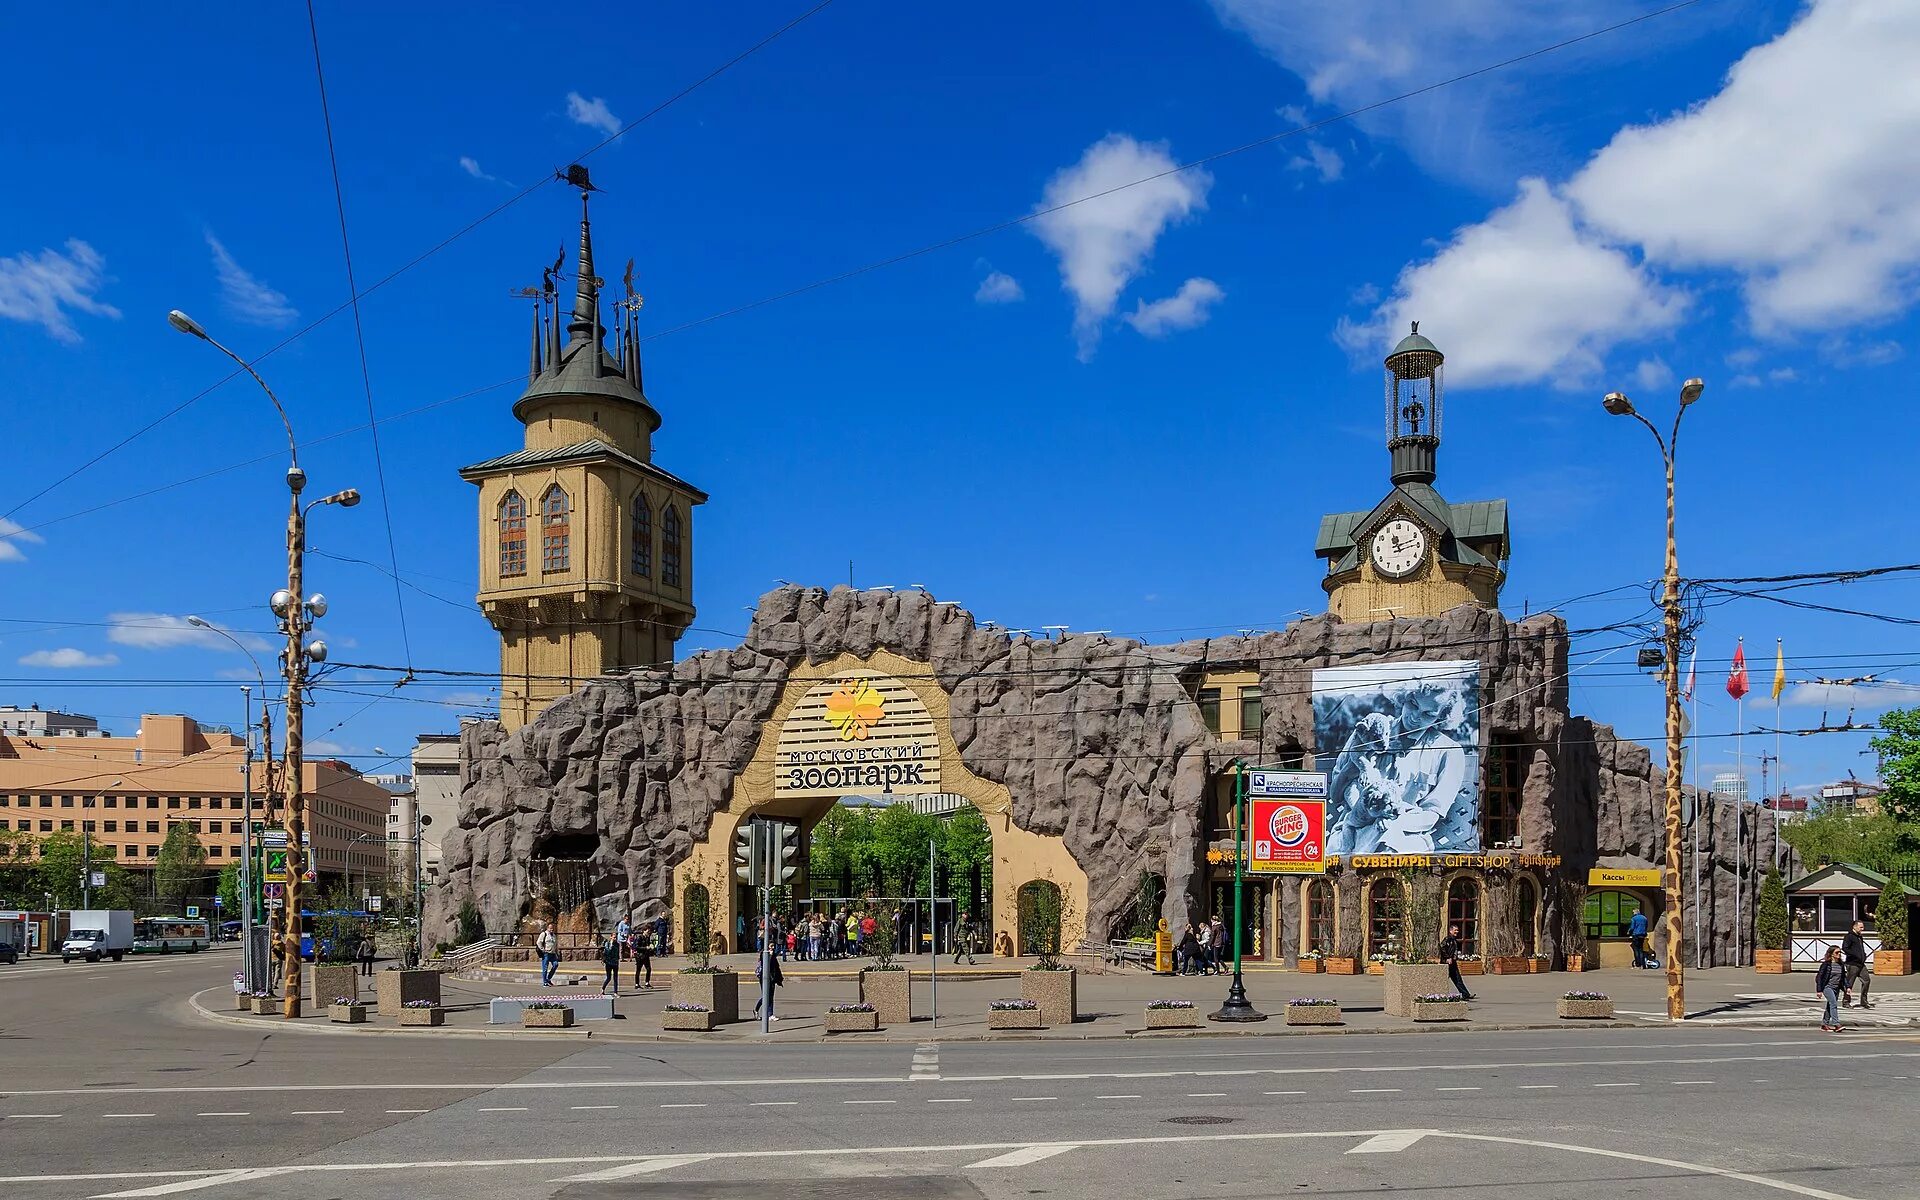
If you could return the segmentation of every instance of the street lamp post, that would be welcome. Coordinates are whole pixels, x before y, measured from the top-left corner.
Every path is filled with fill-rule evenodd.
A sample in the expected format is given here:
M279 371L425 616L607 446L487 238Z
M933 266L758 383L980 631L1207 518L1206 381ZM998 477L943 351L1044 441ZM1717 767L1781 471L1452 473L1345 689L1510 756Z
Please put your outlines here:
M1664 920L1666 931L1666 976L1668 1017L1675 1022L1685 1020L1681 872L1682 782L1684 746L1679 664L1682 647L1682 623L1680 581L1677 558L1675 503L1675 461L1681 421L1687 408L1698 400L1704 389L1703 380L1694 377L1683 384L1670 436L1664 437L1652 423L1636 411L1628 396L1617 391L1604 396L1603 406L1611 415L1633 417L1647 428L1659 446L1665 470L1666 524L1663 600L1665 657L1663 668L1666 714L1666 764L1665 849L1663 879Z
M82 909L91 909L91 832L87 827L88 821L83 817L81 821L83 840L81 879L83 898ZM124 783L124 779L116 778L112 782L83 801L83 812L94 807L94 801L107 791Z
M252 878L253 840L251 768L253 763L252 688L244 684L241 688L245 713L243 729L243 836L241 846L241 927L243 971L249 990L261 987L265 972L255 958L252 933L254 888ZM268 694L258 659L232 634L196 615L186 617L190 625L218 634L232 643L253 665L259 685L264 715ZM263 757L271 761L271 745L263 746Z
M288 641L280 660L286 687L287 716L283 744L282 786L285 790L287 853L281 948L283 968L284 1016L292 1019L301 1015L300 974L300 886L306 863L304 840L306 814L303 790L303 713L309 662L325 662L327 644L318 638L307 640L313 620L324 616L328 608L323 596L303 597L303 567L306 518L313 507L329 504L351 507L360 501L359 491L348 488L302 506L301 497L307 478L297 461L297 443L284 407L259 374L245 360L213 338L195 320L178 310L171 310L167 320L175 329L208 342L244 369L264 391L282 421L289 443L290 464L285 476L290 499L286 538L287 587L273 595L270 604Z
M1258 1022L1267 1019L1265 1014L1255 1009L1247 996L1242 975L1244 878L1243 873L1247 849L1245 806L1245 774L1243 761L1236 759L1233 765L1235 782L1233 943L1234 971L1229 993L1219 1010L1210 1015L1210 1019L1225 1022Z

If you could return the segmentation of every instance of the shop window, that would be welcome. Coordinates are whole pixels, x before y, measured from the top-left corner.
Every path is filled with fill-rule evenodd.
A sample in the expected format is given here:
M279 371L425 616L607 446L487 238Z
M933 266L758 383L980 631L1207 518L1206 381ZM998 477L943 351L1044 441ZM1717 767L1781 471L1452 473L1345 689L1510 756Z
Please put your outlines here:
M1513 881L1514 895L1515 921L1518 936L1523 952L1530 955L1536 952L1536 925L1538 906L1538 888L1530 877L1522 876Z
M527 568L527 515L525 501L517 491L510 489L501 500L498 511L499 541L499 574L504 577L525 575Z
M1619 939L1628 937L1628 927L1634 915L1642 911L1642 901L1635 895L1615 890L1602 890L1589 893L1585 901L1584 920L1587 937Z
M1263 703L1260 688L1255 685L1240 688L1239 700L1240 712L1240 737L1247 739L1258 739L1263 725Z
M1399 881L1380 879L1369 883L1366 894L1366 914L1368 937L1366 952L1369 958L1376 954L1398 955L1402 952L1405 935L1405 895Z
M1318 951L1325 955L1332 955L1336 948L1336 910L1333 886L1329 880L1309 880L1305 889L1305 914L1304 951Z
M677 508L669 503L664 509L661 520L662 540L661 569L661 580L664 586L672 588L682 587L682 524Z
M650 507L644 493L636 491L631 506L631 572L637 578L650 578L652 567L652 516Z
M1217 735L1221 730L1221 696L1219 688L1203 688L1198 692L1197 701L1204 726L1211 732Z
M1459 927L1463 952L1469 954L1481 954L1479 933L1480 893L1478 882L1471 877L1458 876L1449 883L1447 894L1447 925Z
M1527 764L1524 744L1510 735L1495 734L1491 740L1485 762L1481 820L1482 845L1489 848L1514 844L1520 836L1520 817Z
M542 572L568 571L570 563L570 530L568 497L557 483L548 488L541 501Z

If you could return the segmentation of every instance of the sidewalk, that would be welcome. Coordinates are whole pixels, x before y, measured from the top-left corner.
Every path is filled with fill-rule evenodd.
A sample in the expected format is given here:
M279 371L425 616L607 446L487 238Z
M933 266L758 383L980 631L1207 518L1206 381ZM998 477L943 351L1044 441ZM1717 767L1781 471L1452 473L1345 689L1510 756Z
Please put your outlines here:
M934 986L922 957L898 960L913 971L913 1023L872 1034L834 1035L837 1040L897 1041L1304 1035L1312 1032L1386 1033L1583 1027L1666 1028L1664 975L1630 969L1568 974L1468 977L1475 998L1465 1022L1417 1024L1382 1011L1383 980L1376 976L1305 975L1272 967L1244 972L1249 998L1270 1020L1249 1025L1223 1025L1203 1020L1225 998L1230 976L1156 977L1136 969L1083 970L1078 981L1080 1021L1068 1027L1013 1033L987 1031L988 1002L1020 995L1020 960L985 960L972 972L939 965L937 1029L931 1018ZM583 1023L570 1030L545 1032L487 1024L487 1000L501 995L552 998L595 994L602 974L599 964L564 963L551 990L539 985L537 964L505 964L442 981L447 1023L440 1030L400 1029L394 1020L371 1013L363 1026L332 1024L324 1009L295 1021L231 1012L230 994L212 988L193 999L202 1016L225 1023L305 1027L351 1035L382 1031L430 1036L521 1036L735 1043L767 1041L749 1016L758 994L749 956L716 956L714 962L741 971L742 1022L706 1033L662 1033L660 1015L681 959L655 971L652 991L634 991L630 964L624 964L616 1020ZM1765 976L1746 969L1722 968L1687 973L1688 1024L1814 1028L1820 1013L1809 975ZM785 964L771 1041L820 1041L826 1007L859 999L853 971L867 959ZM1856 1030L1920 1030L1920 976L1876 980L1873 1012L1846 1011L1847 1024ZM1330 1031L1287 1027L1281 1019L1286 999L1305 995L1339 1000L1346 1024ZM1565 1022L1556 1018L1555 1000L1575 988L1607 993L1617 1004L1614 1022ZM1203 1016L1199 1031L1145 1031L1144 1005L1158 999L1190 999Z

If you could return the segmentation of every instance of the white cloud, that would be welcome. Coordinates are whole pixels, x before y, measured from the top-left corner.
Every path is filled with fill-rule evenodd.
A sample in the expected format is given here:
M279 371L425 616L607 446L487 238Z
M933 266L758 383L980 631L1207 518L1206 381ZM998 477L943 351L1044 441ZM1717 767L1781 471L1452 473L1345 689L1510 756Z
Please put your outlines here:
M1748 368L1757 363L1762 356L1762 351L1754 347L1745 347L1728 353L1725 357L1726 364L1739 368Z
M284 327L299 316L285 294L269 286L241 267L215 235L209 231L204 235L212 254L224 306L231 315L249 324L272 328Z
M24 529L16 522L4 517L0 517L0 562L10 562L25 561L28 555L20 548L22 544L43 544L43 539L37 534Z
M215 630L199 628L190 624L185 616L157 613L117 612L108 614L109 628L108 639L117 644L146 649L166 649L189 646L227 651L234 650L234 644ZM234 637L249 650L262 651L272 648L270 643L252 634L234 633Z
M1142 270L1166 226L1202 208L1213 178L1204 170L1178 171L1165 143L1142 143L1125 134L1110 134L1088 148L1078 162L1057 172L1048 183L1037 208L1042 211L1088 197L1095 197L1037 218L1032 224L1035 234L1059 257L1063 286L1075 299L1075 333L1080 359L1089 360L1099 339L1102 324L1113 314L1121 292Z
M38 325L58 341L74 345L82 340L69 315L71 311L118 319L119 310L94 298L106 280L103 257L85 241L68 239L65 253L47 247L36 254L23 253L0 260L0 318Z
M1187 280L1174 295L1152 302L1140 302L1133 313L1127 314L1124 319L1139 332L1148 337L1159 338L1175 332L1196 328L1209 318L1212 306L1224 298L1224 291L1212 280L1195 277Z
M976 289L974 299L980 304L1001 304L1017 302L1024 299L1024 291L1016 279L1000 271L993 271L984 278Z
M484 181L503 184L507 182L483 170L477 160L472 157L463 155L458 158L459 167L472 177Z
M21 657L18 661L23 666L61 669L105 667L115 665L121 660L114 654L93 655L76 648L60 648L60 649L36 651Z
M610 136L619 134L623 124L610 110L604 99L599 97L588 99L571 90L567 96L568 118L581 125L599 130Z
M1550 378L1563 387L1587 386L1595 380L1608 350L1619 342L1672 329L1687 308L1687 296L1660 283L1623 251L1576 228L1569 206L1541 179L1522 179L1517 199L1482 222L1462 228L1431 258L1403 269L1390 296L1364 323L1341 319L1335 335L1355 355L1381 356L1415 319L1446 354L1448 382L1462 386L1530 383Z
M1920 7L1909 0L1818 0L1785 33L1741 57L1717 95L1662 122L1621 130L1564 189L1588 224L1615 239L1635 243L1655 263L1672 267L1726 269L1741 277L1750 320L1761 334L1827 328L1889 316L1912 303L1920 284L1920 142Z
M347 747L339 743L325 740L317 740L305 744L303 748L306 754L310 756L344 756L350 753Z
M1345 162L1337 152L1319 142L1309 141L1306 146L1307 156L1294 156L1288 163L1290 168L1298 170L1314 170L1323 182L1329 183L1338 181L1342 177Z
M1904 349L1898 341L1886 340L1858 343L1846 338L1830 338L1821 348L1822 353L1828 360L1841 367L1886 365L1903 357Z
M1781 705L1788 707L1805 707L1829 710L1837 723L1846 709L1856 709L1862 712L1877 711L1920 702L1920 685L1889 681L1869 684L1834 684L1806 683L1790 685L1782 695Z
M1634 373L1635 384L1640 388L1648 391L1664 388L1673 382L1674 376L1672 368L1661 358L1655 357L1642 360L1636 367Z

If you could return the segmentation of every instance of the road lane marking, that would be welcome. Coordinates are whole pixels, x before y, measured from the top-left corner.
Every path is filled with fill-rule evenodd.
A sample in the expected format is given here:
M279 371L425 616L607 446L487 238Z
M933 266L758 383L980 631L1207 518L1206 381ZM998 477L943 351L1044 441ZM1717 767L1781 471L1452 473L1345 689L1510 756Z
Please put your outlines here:
M1357 1089L1349 1089L1349 1094L1384 1093L1398 1093L1404 1089L1398 1088L1359 1088Z
M209 1112L201 1112L196 1115L203 1117L240 1117L251 1116L250 1112L244 1111L213 1111Z
M926 1103L954 1104L959 1103L969 1103L973 1101L969 1098L931 1098Z
M1304 1091L1268 1091L1262 1094L1273 1096L1295 1096L1309 1094Z
M1189 1098L1213 1098L1224 1097L1228 1093L1189 1093L1185 1095Z
M570 1107L574 1111L616 1109L620 1106L612 1104L601 1104L599 1105L575 1105Z
M1594 1087L1629 1087L1640 1086L1639 1082L1598 1082L1590 1085Z
M57 1119L64 1114L35 1113L17 1113L0 1116L0 1120L45 1119Z
M1100 1095L1096 1097L1097 1099L1108 1100L1142 1099L1141 1095L1137 1094L1111 1094L1109 1095Z
M664 1109L697 1108L703 1108L707 1106L705 1103L667 1103L659 1106Z
M1448 1092L1462 1092L1484 1090L1478 1086L1443 1086L1436 1088L1437 1091Z
M769 1102L752 1102L749 1106L796 1106L800 1103L797 1101L773 1101Z
M1423 1130L1396 1130L1376 1134L1345 1152L1349 1154L1389 1153L1402 1151L1412 1146L1426 1136L1429 1131Z
M524 1112L529 1110L525 1107L482 1107L477 1110L481 1112Z
M1703 1085L1710 1085L1715 1082L1711 1080L1676 1080L1670 1082L1674 1086Z
M705 1154L686 1154L659 1156L610 1168L565 1177L549 1181L559 1183L601 1182L630 1178L639 1175L655 1173L705 1161L714 1156Z
M139 1118L152 1117L156 1115L152 1113L107 1113L102 1114L103 1118Z
M162 1196L268 1177L276 1172L270 1169L244 1169L222 1172L212 1175L142 1188L105 1193L94 1200L132 1200L132 1198Z
M343 1115L344 1110L295 1110L288 1115Z
M1071 1145L1049 1145L1045 1146L1030 1146L964 1165L963 1170L1009 1168L1025 1166L1068 1152L1078 1147Z
M426 1109L389 1109L384 1112L389 1115L413 1115L424 1114L430 1111Z
M1550 1084L1536 1084L1534 1085L1518 1085L1519 1090L1544 1090L1557 1089L1560 1085Z
M846 1105L875 1105L894 1104L898 1101L890 1099L856 1099L841 1101Z
M1495 1135L1458 1132L1431 1131L1433 1136L1531 1147L1591 1155L1672 1168L1744 1182L1818 1200L1855 1200L1846 1195L1765 1176L1687 1161L1576 1144Z
M1054 1101L1059 1098L1055 1096L1017 1096L1010 1099L1013 1101Z

